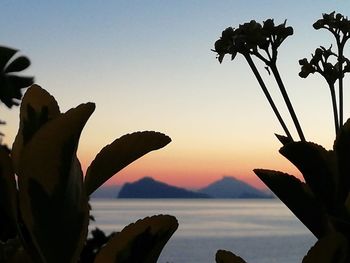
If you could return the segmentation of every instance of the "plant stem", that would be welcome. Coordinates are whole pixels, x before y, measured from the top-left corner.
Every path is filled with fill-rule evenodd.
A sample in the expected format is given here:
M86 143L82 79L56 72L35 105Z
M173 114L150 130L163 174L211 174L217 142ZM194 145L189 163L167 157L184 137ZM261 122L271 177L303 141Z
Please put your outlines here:
M338 115L336 101L335 91L334 84L329 84L330 92L331 90L331 95L333 110L334 117L335 131L336 135L337 135L339 128Z
M244 56L252 70L262 89L270 105L274 112L284 131L288 138L292 141L293 141L293 139L277 108L266 86L257 69L250 55L248 54L244 55Z
M305 138L302 130L297 117L294 110L285 88L282 80L279 73L275 63L272 63L269 65L273 73L281 92L285 102L293 121L301 141L305 141Z
M340 128L343 124L343 65L342 67L343 61L343 46L344 45L340 44L338 46L338 57L339 73L339 77L338 81L339 87L339 122Z

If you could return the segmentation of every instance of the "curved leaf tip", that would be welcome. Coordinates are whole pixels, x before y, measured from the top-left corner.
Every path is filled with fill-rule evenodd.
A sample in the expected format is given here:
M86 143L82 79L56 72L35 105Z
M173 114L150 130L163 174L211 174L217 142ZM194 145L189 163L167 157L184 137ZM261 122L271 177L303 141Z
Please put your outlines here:
M316 263L314 262L323 263L335 262L340 263L345 263L349 262L349 249L348 245L349 245L348 241L345 236L341 233L337 232L330 232L329 234L322 238L318 240L314 246L309 250L307 254L303 259L302 263Z
M297 178L289 174L271 170L259 169L253 170L256 174L275 194L298 218L317 238L320 238L330 231L330 223L324 207L314 195L308 186L308 185L302 182ZM315 220L316 217L319 220Z
M120 233L116 233L109 241L99 252L96 257L94 263L111 263L116 262L123 263L136 262L155 263L157 260L164 246L178 227L178 222L175 217L168 215L155 215L157 216L147 217L125 227Z
M33 136L23 149L20 160L20 174L18 182L19 186L19 206L23 224L26 228L36 248L40 253L45 262L77 262L86 238L88 227L88 204L86 195L83 190L83 175L80 164L76 156L76 152L81 132L95 107L94 103L86 103L72 109L43 125Z
M150 131L144 131L125 135L117 139L113 142L102 149L97 155L87 170L85 180L86 193L89 195L115 174L131 163L149 152L155 150L162 148L172 141L167 135L158 132Z
M215 260L216 258L216 263L247 263L241 257L237 256L233 253L229 251L223 250L218 250L216 254Z

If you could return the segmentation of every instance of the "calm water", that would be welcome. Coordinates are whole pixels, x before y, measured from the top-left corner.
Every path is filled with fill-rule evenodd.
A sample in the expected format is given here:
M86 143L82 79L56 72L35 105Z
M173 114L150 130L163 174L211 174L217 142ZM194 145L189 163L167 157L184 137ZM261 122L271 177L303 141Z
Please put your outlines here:
M229 250L241 256L249 263L293 263L300 262L309 249L314 244L315 239L310 233L280 201L276 200L207 200L203 199L193 200L186 199L166 200L140 200L96 199L92 200L92 213L97 221L91 227L98 226L106 232L119 231L125 226L141 218L157 214L170 214L176 216L179 222L179 227L164 249L158 263L215 263L215 254L218 249L224 249Z

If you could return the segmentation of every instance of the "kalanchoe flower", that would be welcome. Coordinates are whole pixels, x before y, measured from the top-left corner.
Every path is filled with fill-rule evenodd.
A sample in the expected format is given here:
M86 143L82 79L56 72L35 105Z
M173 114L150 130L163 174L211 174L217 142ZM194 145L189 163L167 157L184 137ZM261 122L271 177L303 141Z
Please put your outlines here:
M310 74L312 74L316 72L323 76L328 84L334 85L340 74L339 69L339 64L337 63L333 64L329 62L329 58L338 56L331 50L332 46L327 49L322 46L316 49L309 63L306 58L299 60L299 65L301 65L301 70L299 73L299 77L306 78Z
M242 54L251 68L276 116L289 139L293 140L291 135L280 114L261 76L252 59L252 55L264 62L266 66L265 68L270 75L271 71L275 78L287 107L290 113L299 135L300 139L304 141L305 138L291 103L276 65L277 57L277 49L286 38L293 34L293 27L286 27L286 21L279 25L275 26L273 19L267 19L262 25L254 20L240 25L237 29L227 28L223 31L220 39L215 42L215 49L211 51L217 52L217 58L221 64L226 54L231 54L231 59L234 59L237 53Z
M302 65L300 73L299 71L299 76L303 78L309 77L308 76L311 72L312 74L316 72L316 69L313 64L308 62L306 58L299 60L299 65Z
M9 109L14 105L18 105L18 101L22 98L22 89L23 89L33 84L33 77L29 77L19 76L16 73L24 70L30 66L30 62L28 58L24 56L20 56L16 58L13 58L18 51L18 50L0 46L0 99Z
M222 63L223 57L224 59L225 54L232 54L232 61L237 53L233 45L234 29L231 27L229 27L224 30L220 39L215 42L215 50L212 50L218 53L218 57L217 57L220 63Z
M293 35L293 28L289 26L290 27L286 27L286 20L281 24L277 26L274 26L274 21L270 19L264 22L264 26L265 33L268 39L271 39L271 44L274 49L277 49L287 37Z
M350 63L349 59L345 58L344 59L345 65L343 69L344 74L345 73L350 72Z
M344 36L347 35L347 39L349 37L350 29L350 22L346 16L345 18L342 14L338 13L336 15L334 11L328 14L323 14L321 19L317 20L313 25L313 27L317 30L322 28L327 29L333 33L337 33L338 34L341 32Z
M332 45L327 49L322 46L316 49L309 63L306 58L299 60L299 64L301 65L301 70L299 73L299 77L305 78L309 76L309 74L319 73L327 82L330 89L332 102L333 112L334 117L335 131L337 135L339 128L339 123L336 97L335 94L335 83L339 78L339 76L344 75L345 70L341 71L340 70L338 55L332 52ZM333 65L329 60L331 57L337 58L338 62ZM350 69L349 65L348 60L345 60L346 64L346 70Z
M212 51L217 52L219 62L221 63L226 54L231 54L231 59L234 59L237 53L240 53L244 55L254 55L256 56L268 65L272 59L274 62L277 58L277 49L287 37L293 34L293 27L286 27L286 21L279 25L275 26L273 19L267 19L262 25L254 20L240 25L236 30L231 27L227 28L223 31L220 39L215 42L215 49ZM262 50L268 55L264 56L258 51Z
M243 53L248 52L253 53L253 54L257 52L258 47L261 43L265 42L265 37L263 34L262 28L261 24L256 22L255 20L251 20L249 23L245 23L239 26L239 27L235 32L235 45L238 52Z
M347 17L345 17L341 14L333 12L329 14L323 14L322 18L315 22L312 26L316 29L320 29L322 28L327 30L332 33L335 38L338 50L338 60L337 71L339 71L338 80L339 114L339 120L340 126L343 125L343 71L344 53L344 48L347 41L350 37L350 22Z

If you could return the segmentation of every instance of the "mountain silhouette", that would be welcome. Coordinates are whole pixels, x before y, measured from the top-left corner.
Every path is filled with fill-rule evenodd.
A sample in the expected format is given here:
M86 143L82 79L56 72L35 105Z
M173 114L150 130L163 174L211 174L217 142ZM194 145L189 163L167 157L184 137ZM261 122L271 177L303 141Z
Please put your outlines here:
M127 183L123 186L118 195L118 198L211 198L207 194L203 193L199 193L192 191L187 190L182 188L173 186L157 181L150 177L145 177L133 183Z
M225 176L219 180L214 182L207 186L197 191L203 193L204 193L214 198L272 198L273 196L255 188L248 184L242 181L230 176Z

